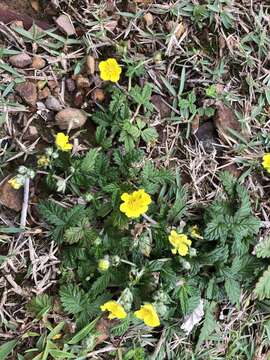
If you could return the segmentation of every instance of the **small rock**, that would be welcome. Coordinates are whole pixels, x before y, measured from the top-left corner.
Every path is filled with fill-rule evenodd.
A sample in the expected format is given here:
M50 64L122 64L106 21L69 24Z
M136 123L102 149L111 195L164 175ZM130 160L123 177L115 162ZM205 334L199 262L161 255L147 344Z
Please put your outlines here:
M62 107L59 101L55 97L50 95L50 96L47 97L45 104L48 109L54 111L59 111L63 108Z
M89 75L93 75L95 72L95 58L93 57L94 56L88 55L86 59L87 72Z
M14 55L9 58L9 60L10 64L17 68L25 68L30 65L32 64L32 60L30 56L28 54L24 53L19 53L21 54Z
M10 209L14 210L18 212L20 211L22 207L22 203L23 193L22 189L16 190L12 188L10 184L9 184L7 180L1 187L0 192L0 201L2 204Z
M73 24L69 16L62 14L56 19L56 23L60 30L68 35L72 35L76 34L76 32Z
M87 116L82 110L74 108L66 108L57 113L56 117L55 117L57 125L58 125L61 130L68 129L75 129L80 127L84 125L87 119Z
M68 92L72 93L73 92L74 92L76 88L75 81L73 79L69 78L67 79L66 80L66 85Z
M32 67L35 69L39 70L45 67L46 66L46 62L42 57L38 56L34 56L32 62Z
M16 90L22 99L28 104L32 106L35 106L37 101L37 89L35 84L29 81L26 81L26 82L19 84L16 86Z
M92 97L93 101L98 102L103 102L105 98L105 94L103 90L103 89L100 88L96 88L92 93Z
M145 22L148 27L152 25L154 21L153 15L150 13L146 13L143 17L143 18Z
M38 91L38 100L42 100L47 98L47 97L51 95L51 92L49 88L48 87L44 87L44 88Z
M76 79L76 84L78 88L78 89L82 89L89 88L90 87L90 83L89 79L81 75L78 75Z
M213 151L215 147L214 145L217 141L215 128L213 122L211 121L207 121L200 126L196 132L195 135L199 141L200 141L204 148L207 153L209 153Z

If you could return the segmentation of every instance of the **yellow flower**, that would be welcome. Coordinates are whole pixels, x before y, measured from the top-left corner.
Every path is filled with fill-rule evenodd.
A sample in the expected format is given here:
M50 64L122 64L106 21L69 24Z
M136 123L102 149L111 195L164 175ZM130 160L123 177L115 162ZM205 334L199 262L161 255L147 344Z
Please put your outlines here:
M13 178L8 181L8 182L13 189L17 190L21 188L22 186L22 184L21 183L17 181L16 177Z
M46 168L50 163L50 158L45 155L43 155L39 157L37 163L38 167L42 167Z
M109 58L105 61L101 61L99 65L100 75L101 79L105 81L118 82L120 78L120 75L122 71L122 68L121 68L115 58Z
M108 270L110 266L110 264L109 260L105 259L101 259L100 261L99 259L98 265L98 269L103 272Z
M140 310L134 312L135 317L136 317L141 320L143 320L146 325L148 326L155 327L160 326L160 321L157 313L153 305L151 304L146 304L141 306Z
M126 214L127 217L132 218L136 218L143 214L147 212L148 208L152 201L150 195L146 193L144 189L140 189L140 190L132 192L131 194L125 193L122 194L121 199L123 202L120 206L120 211Z
M191 237L195 239L203 239L203 238L200 234L200 233L199 229L197 225L195 225L191 227L190 232Z
M111 300L100 306L101 310L104 311L109 311L110 313L108 316L109 320L117 318L118 319L122 319L126 318L127 314L124 309L123 306L115 301Z
M180 256L185 256L188 254L189 248L192 242L187 237L185 234L179 234L174 230L172 230L169 236L169 241L173 246L172 253L175 254L178 252Z
M270 173L270 153L265 153L263 157L263 160L262 165L267 172Z
M62 151L66 152L71 150L73 146L72 144L68 143L69 139L69 136L64 134L65 133L57 133L55 140L55 143L58 149Z

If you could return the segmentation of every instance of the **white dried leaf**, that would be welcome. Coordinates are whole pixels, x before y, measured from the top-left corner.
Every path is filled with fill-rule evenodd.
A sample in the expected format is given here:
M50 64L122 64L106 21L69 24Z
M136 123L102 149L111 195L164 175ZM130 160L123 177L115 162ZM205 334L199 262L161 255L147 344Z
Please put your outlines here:
M184 320L184 322L181 326L182 331L183 330L188 334L191 332L195 325L199 323L203 317L204 316L203 301L202 299L201 299L199 304L191 314L186 316Z

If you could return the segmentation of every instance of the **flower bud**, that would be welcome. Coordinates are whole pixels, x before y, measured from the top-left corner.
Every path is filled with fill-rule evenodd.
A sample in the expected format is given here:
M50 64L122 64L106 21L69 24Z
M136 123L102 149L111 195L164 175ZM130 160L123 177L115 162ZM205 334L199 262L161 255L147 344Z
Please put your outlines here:
M197 250L195 248L191 248L190 247L189 252L190 257L196 257L197 255Z
M116 255L111 257L112 266L118 266L120 262L120 260L121 260L119 256Z
M108 270L110 266L110 261L108 259L104 258L105 259L100 259L98 263L98 269L100 272L104 272Z

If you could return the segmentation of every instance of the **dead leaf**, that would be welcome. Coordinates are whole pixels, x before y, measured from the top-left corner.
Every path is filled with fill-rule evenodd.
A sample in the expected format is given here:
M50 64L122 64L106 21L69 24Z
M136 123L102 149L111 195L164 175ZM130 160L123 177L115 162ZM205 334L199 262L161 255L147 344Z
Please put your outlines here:
M110 328L118 323L118 320L110 320L106 318L101 318L98 322L96 326L96 330L97 330L99 334L96 339L96 346L99 344L103 343L109 336L110 332Z
M20 211L22 207L22 203L23 193L22 189L18 190L13 189L7 180L1 187L0 192L0 201L2 204L10 209L14 210L18 212Z
M171 112L171 111L170 107L166 104L166 102L161 95L156 95L158 94L151 96L151 101L154 106L160 114L161 118L164 118L169 116Z
M94 56L88 55L86 59L87 72L89 75L93 75L95 72L95 58L93 57Z
M199 304L191 314L185 317L184 322L181 326L182 331L183 330L188 334L191 332L195 325L197 325L202 319L204 315L203 302L203 300L201 299Z
M233 110L228 107L221 102L217 102L216 105L217 110L214 119L214 123L219 135L220 139L226 143L227 144L231 145L234 143L238 143L237 138L237 137L233 135L232 131L239 134L239 136L240 136L246 139L248 138L247 135L242 132L241 126L234 113Z
M167 30L174 33L175 37L178 39L180 38L182 34L186 31L186 27L184 23L182 22L178 23L174 21L170 20L166 25Z

